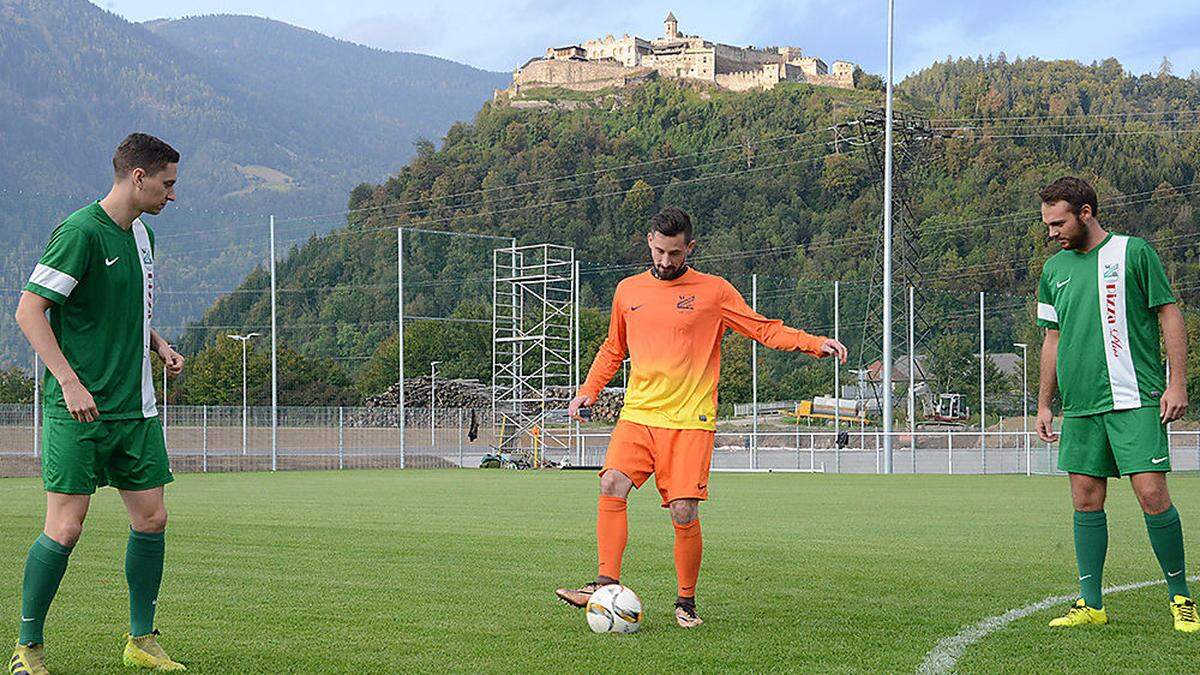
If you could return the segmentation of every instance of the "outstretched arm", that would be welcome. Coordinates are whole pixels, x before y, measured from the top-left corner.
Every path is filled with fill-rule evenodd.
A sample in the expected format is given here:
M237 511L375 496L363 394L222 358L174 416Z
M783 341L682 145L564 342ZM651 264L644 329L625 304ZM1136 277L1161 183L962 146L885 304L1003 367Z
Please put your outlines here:
M786 326L781 320L767 318L753 310L732 285L727 285L722 304L722 317L725 326L770 348L785 351L800 351L819 358L829 356L835 356L845 363L848 355L846 347L837 341L826 337L812 335L802 330Z
M593 404L603 388L613 377L626 357L628 351L624 318L619 301L619 294L614 294L608 334L599 349L583 385L569 404L568 413L572 418L583 421L579 414L579 409Z

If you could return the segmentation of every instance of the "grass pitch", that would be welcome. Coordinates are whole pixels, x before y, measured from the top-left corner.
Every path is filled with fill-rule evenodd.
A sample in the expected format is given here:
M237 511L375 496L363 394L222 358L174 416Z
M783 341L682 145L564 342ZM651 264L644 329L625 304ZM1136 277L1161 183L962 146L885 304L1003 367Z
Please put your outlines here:
M168 490L167 570L157 616L166 649L194 672L514 672L913 671L938 640L980 620L1052 595L1075 591L1070 505L1065 478L985 476L714 475L712 501L701 507L706 552L698 590L703 627L687 633L673 625L672 527L651 486L633 494L623 580L641 595L647 612L643 630L631 636L593 635L579 610L560 604L551 593L557 585L580 583L594 576L595 477L589 473L452 470L183 475ZM1106 603L1114 624L1098 628L1051 632L1044 624L1063 607L1021 619L966 651L960 672L1130 671L1193 672L1200 638L1172 632L1163 586L1110 595ZM116 492L100 491L47 624L49 663L56 673L120 673L121 635L127 628L127 599L122 565L127 522ZM23 555L41 526L44 498L35 479L0 479L0 580L14 638ZM1123 480L1110 487L1108 585L1160 577L1137 505ZM1176 474L1171 485L1188 533L1200 530L1200 477ZM1200 559L1197 538L1188 538L1191 560Z

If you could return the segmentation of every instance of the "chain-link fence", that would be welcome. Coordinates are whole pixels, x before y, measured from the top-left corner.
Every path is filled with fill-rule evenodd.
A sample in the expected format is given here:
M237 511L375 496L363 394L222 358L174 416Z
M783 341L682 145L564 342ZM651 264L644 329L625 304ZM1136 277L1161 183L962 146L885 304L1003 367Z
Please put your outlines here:
M179 472L278 470L325 470L371 468L478 468L485 456L495 453L496 443L488 409L456 408L435 409L433 426L430 408L406 408L403 445L395 408L339 407L279 407L277 427L272 431L270 406L241 407L239 406L168 406L162 418L173 469ZM836 431L831 427L796 427L788 431L764 421L757 434L745 419L734 418L718 426L712 465L716 471L788 471L841 473L880 473L884 468L883 431L863 426ZM893 434L893 466L896 473L949 474L1043 474L1057 471L1057 445L1044 443L1032 432L954 428ZM33 406L0 405L0 476L36 475L41 469ZM565 448L542 450L543 460L555 467L601 466L612 428L591 424ZM1200 428L1169 431L1173 470L1200 471Z

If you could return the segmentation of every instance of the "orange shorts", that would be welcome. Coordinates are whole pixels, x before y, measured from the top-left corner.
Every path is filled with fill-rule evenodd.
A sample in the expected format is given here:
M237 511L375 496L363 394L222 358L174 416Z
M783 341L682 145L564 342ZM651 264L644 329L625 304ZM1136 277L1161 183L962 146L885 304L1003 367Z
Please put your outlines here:
M707 499L710 468L716 432L700 429L676 429L652 427L619 419L612 433L601 474L610 469L618 470L630 478L636 488L640 488L653 473L664 507L676 499Z

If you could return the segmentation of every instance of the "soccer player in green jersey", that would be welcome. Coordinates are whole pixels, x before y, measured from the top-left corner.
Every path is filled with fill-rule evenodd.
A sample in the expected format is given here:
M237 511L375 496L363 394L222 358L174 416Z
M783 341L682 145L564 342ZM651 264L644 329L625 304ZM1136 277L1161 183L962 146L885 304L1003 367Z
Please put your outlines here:
M1102 599L1102 574L1108 541L1105 502L1108 478L1127 476L1142 508L1152 547L1165 576L1176 631L1200 632L1197 610L1188 590L1180 517L1170 499L1165 475L1171 469L1166 424L1182 417L1188 405L1185 382L1186 336L1183 319L1157 254L1144 239L1106 232L1097 220L1097 195L1088 183L1076 177L1063 177L1041 190L1041 215L1050 235L1062 248L1044 264L1037 294L1037 324L1046 329L1042 352L1036 433L1046 442L1060 441L1058 468L1068 473L1074 509L1074 537L1081 596L1064 616L1052 620L1051 627L1108 623ZM1053 432L1051 403L1056 387L1062 395L1063 419L1060 434ZM1164 372L1159 339L1166 344L1168 371Z
M90 497L100 485L118 488L131 520L124 568L129 589L131 626L122 656L126 666L179 671L185 667L171 660L157 644L154 617L163 568L165 524L164 485L172 481L162 426L158 417L150 362L151 351L160 355L172 376L181 372L184 359L151 328L154 293L154 233L139 219L142 214L158 214L173 198L180 154L158 138L136 132L122 142L113 156L114 183L106 197L71 214L53 233L20 298L15 319L46 367L42 472L47 504L44 530L30 548L24 570L18 644L9 664L10 674L44 674L43 625L88 511Z

